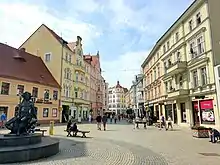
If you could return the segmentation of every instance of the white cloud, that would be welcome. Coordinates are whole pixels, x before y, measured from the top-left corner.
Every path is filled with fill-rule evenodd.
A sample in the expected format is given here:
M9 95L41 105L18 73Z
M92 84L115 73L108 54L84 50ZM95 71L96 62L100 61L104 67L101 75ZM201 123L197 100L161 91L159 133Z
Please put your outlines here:
M81 21L74 19L74 16L70 18L71 17L65 17L59 18L55 16L48 12L48 8L45 6L40 6L26 3L22 2L18 2L10 4L8 1L8 3L0 2L0 42L7 43L12 46L18 47L43 23L44 23L49 27L55 31L58 35L62 34L63 38L69 41L75 41L77 35L80 35L83 39L85 45L90 43L94 38L101 35L102 33L98 31L98 30L94 25L85 23Z
M133 80L135 75L140 73L141 71L141 65L146 57L148 56L149 52L147 51L142 51L138 52L128 52L119 56L117 60L116 58L114 61L102 61L101 65L102 65L103 74L107 81L108 83L109 81L110 86L113 86L117 84L115 83L119 80L121 85L128 88L131 86Z

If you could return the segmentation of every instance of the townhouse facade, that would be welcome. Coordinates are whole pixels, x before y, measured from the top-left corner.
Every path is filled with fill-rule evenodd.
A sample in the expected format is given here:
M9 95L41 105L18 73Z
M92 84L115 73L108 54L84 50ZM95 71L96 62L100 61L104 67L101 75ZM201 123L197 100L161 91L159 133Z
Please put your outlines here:
M126 112L126 110L125 95L128 91L127 88L122 87L119 82L118 80L116 86L108 88L108 92L109 104L108 103L109 112L116 114L122 114Z
M219 11L216 6L220 5L220 1L195 0L189 7L157 42L148 56L145 60L142 65L144 76L144 89L145 105L150 116L155 116L159 119L160 114L164 114L166 119L170 116L172 118L173 122L182 126L189 126L198 125L218 127L220 125L219 112L217 101L215 78L213 67L220 62L219 48L216 43L220 38L217 32L217 26Z
M20 48L25 48L27 52L37 56L41 57L45 64L56 80L62 88L62 91L60 92L62 113L61 118L61 122L67 122L70 117L80 120L88 117L91 103L90 98L90 83L89 81L90 77L87 70L83 55L82 42L82 38L79 36L77 36L76 42L69 43L61 37L48 27L43 24L20 46Z
M103 115L103 95L102 74L100 63L99 53L98 51L96 55L84 55L84 60L89 64L90 76L90 102L91 100L90 107L90 113L91 113L93 117L95 117L99 114Z
M60 118L60 86L52 75L47 68L41 58L35 56L28 53L23 49L19 50L4 44L0 43L0 93L0 114L5 113L8 120L15 116L15 108L22 100L21 95L25 92L30 92L32 95L32 100L35 104L37 112L38 123L49 123L50 121L59 122Z
M103 111L108 111L108 99L109 101L108 96L108 84L104 79L102 76L102 81L103 95Z

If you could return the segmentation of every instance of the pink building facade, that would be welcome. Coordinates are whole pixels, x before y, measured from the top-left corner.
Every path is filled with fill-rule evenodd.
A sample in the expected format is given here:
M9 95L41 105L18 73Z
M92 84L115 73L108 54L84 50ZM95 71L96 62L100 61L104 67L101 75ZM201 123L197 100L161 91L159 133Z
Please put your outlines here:
M99 114L103 115L103 94L102 79L100 63L99 53L98 51L96 55L84 55L84 61L88 63L90 67L90 95L91 109L90 111L93 117L95 117Z

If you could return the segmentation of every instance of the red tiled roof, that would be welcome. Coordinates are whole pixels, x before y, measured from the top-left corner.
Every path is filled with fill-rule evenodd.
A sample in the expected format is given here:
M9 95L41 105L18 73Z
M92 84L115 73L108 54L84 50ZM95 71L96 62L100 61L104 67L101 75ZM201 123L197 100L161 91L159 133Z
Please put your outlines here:
M36 83L42 84L48 86L59 88L60 88L60 86L45 65L41 58L30 54L21 49L21 50L16 49L7 45L0 43L0 77L2 77L21 80Z

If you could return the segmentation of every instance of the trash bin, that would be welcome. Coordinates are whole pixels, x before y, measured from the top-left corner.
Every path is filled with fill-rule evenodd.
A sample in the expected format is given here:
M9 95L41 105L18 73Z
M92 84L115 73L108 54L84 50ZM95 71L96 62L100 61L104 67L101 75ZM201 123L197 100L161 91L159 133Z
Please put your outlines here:
M50 135L54 135L54 121L50 121L49 133Z

